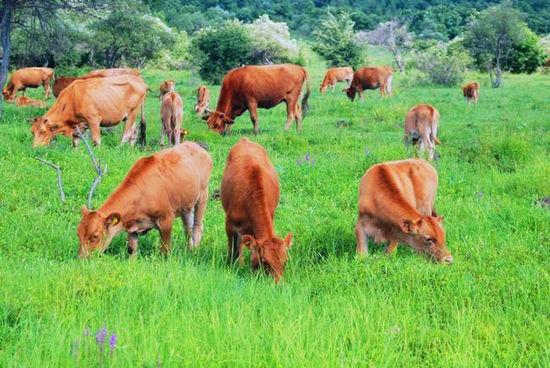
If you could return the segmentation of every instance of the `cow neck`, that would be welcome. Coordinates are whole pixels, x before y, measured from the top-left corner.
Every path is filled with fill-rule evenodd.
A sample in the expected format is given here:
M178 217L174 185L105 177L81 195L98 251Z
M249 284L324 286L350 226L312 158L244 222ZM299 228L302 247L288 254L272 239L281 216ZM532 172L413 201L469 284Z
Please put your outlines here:
M253 175L257 175L256 180L252 179L252 183L255 183L250 194L250 202L251 206L248 210L251 212L252 224L252 228L255 238L259 241L270 239L275 236L273 221L268 209L267 201L265 193L265 188L266 184L264 178L260 169L256 169Z
M132 194L128 193L121 188L117 188L117 189L105 202L98 211L107 216L112 213L117 212L121 215L123 220L124 220L127 215L127 212L129 208L128 204L133 202Z

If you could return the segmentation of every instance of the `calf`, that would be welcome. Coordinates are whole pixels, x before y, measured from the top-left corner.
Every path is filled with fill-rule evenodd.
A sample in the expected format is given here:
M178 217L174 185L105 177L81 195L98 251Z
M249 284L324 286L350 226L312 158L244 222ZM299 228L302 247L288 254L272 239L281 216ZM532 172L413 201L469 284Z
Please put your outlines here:
M128 252L134 255L138 246L138 236L154 228L160 231L162 252L167 255L170 251L173 219L181 217L185 230L189 237L189 248L197 247L201 241L203 229L203 220L208 198L208 184L212 168L211 156L200 146L191 142L186 142L172 148L164 150L148 157L140 158L132 167L124 180L99 209L95 211L82 207L82 218L77 230L80 245L79 256L86 257L94 250L104 251L118 233L125 231L128 235Z
M19 107L29 107L46 108L47 106L45 102L40 100L35 99L24 96L17 96L15 99L16 106Z
M251 264L253 269L257 269L261 263L267 271L271 273L277 283L283 273L285 264L287 260L287 251L292 243L292 233L288 234L283 240L275 234L274 223L275 211L279 201L279 186L277 174L266 152L263 147L246 139L241 139L229 152L221 186L221 192L222 204L226 214L226 229L228 240L228 259L231 264L241 256L242 246L247 246L251 252Z
M362 254L368 252L368 238L373 237L375 242L389 242L386 252L390 254L395 250L399 242L407 244L418 252L423 253L441 263L452 263L453 259L446 245L443 218L434 213L434 204L438 182L438 176L436 171L427 161L416 159L387 162L372 166L362 177L359 192L359 214L355 229L356 235L357 253Z
M174 145L179 144L181 140L183 116L183 103L179 94L175 92L168 92L162 97L161 106L161 137L160 144L164 146L164 140L165 136L168 138L169 144Z
M200 116L204 114L204 113L208 108L210 100L210 93L206 86L200 86L198 87L197 92L197 102L194 108L196 113Z
M479 90L480 84L477 82L472 82L463 86L463 94L466 99L468 104L470 104L473 100L473 103L477 104L478 99L479 95Z
M435 152L435 145L441 143L437 135L440 114L433 106L426 104L420 104L415 106L407 113L404 124L404 140L405 144L411 144L416 147L420 141L420 151L422 152L428 150L429 159L433 161Z
M354 101L355 95L357 92L359 94L361 101L364 101L363 92L366 90L379 89L382 96L391 95L392 89L392 79L393 71L391 67L387 66L379 66L375 67L364 67L357 70L354 74L353 79L349 88L344 90L351 101Z
M352 67L339 67L333 68L327 70L325 74L324 78L320 87L320 92L325 93L328 88L332 86L332 92L334 92L337 82L341 82L345 81L349 89L349 87L353 78L354 73Z
M159 96L160 100L166 94L170 92L175 92L175 82L172 80L166 80L160 84L159 91L160 92Z

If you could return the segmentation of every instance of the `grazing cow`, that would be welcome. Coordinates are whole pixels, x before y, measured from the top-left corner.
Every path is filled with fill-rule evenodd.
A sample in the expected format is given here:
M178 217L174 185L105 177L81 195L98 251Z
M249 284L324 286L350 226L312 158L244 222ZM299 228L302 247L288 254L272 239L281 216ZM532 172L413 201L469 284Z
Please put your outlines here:
M307 71L303 67L290 64L283 64L279 65L246 66L233 69L227 73L223 80L216 110L206 117L209 128L220 133L228 133L236 117L249 109L251 120L254 126L254 134L259 134L257 108L269 109L283 102L287 104L287 118L285 130L289 130L292 120L296 121L297 130L301 131L302 119L302 111L307 111L307 103L310 93L310 89ZM307 88L300 105L299 100L304 84Z
M160 144L164 146L164 138L167 137L169 144L176 145L180 143L182 134L183 110L183 102L179 94L175 92L168 92L162 97L161 106L161 137Z
M355 94L358 93L362 102L364 98L363 94L364 90L380 89L381 96L391 95L392 89L392 79L393 71L391 67L387 66L378 66L376 67L363 67L355 71L352 82L348 89L344 90L351 101L354 101Z
M62 91L67 87L74 81L76 80L83 79L78 77L63 76L56 79L55 80L53 86L53 95L57 98L61 92Z
M167 80L165 81L160 84L159 92L160 90L159 98L162 99L162 97L166 94L170 92L175 92L175 82L172 80Z
M288 234L283 240L276 235L274 227L274 221L275 211L279 201L279 186L277 174L263 146L242 138L229 152L221 186L222 205L226 213L226 229L228 240L228 261L232 264L241 256L242 246L247 246L251 252L251 264L253 269L257 269L261 263L267 271L271 273L277 283L283 273L285 264L287 260L287 249L292 245L292 233Z
M200 86L198 87L197 92L197 102L194 108L196 113L200 116L204 114L204 113L208 108L210 101L210 93L206 86Z
M472 82L463 86L463 94L466 99L468 104L469 104L473 101L476 105L479 97L479 90L480 84L477 82Z
M320 90L321 93L325 93L328 88L332 86L332 93L335 90L337 82L341 82L345 81L349 89L350 84L353 79L354 73L352 67L338 67L332 68L327 70L321 85Z
M147 90L147 86L141 78L131 75L122 75L117 77L101 78L93 78L73 81L67 88L63 90L54 104L44 116L35 118L32 128L34 137L33 146L48 145L56 135L61 134L73 138L73 144L77 146L79 138L74 134L77 125L81 128L90 128L94 144L100 145L100 126L107 127L114 126L124 119L125 125L121 143L129 142L133 145L137 136L135 121L137 114L141 111L140 135L139 139L141 144L145 144L145 118L143 107Z
M16 106L19 107L31 107L44 108L47 106L45 102L40 100L35 99L24 96L17 96L15 99Z
M51 89L50 84L50 80L54 78L54 70L50 68L36 67L29 68L25 68L17 70L12 74L8 83L3 90L4 100L13 100L17 92L20 90L24 93L26 88L36 88L43 85L45 92L45 99L48 99Z
M132 75L140 77L142 75L138 69L126 68L111 68L109 69L100 69L92 71L82 76L81 78L95 78L99 77L103 78L106 77L110 77L124 75Z
M428 162L418 159L401 160L377 164L368 169L362 178L359 190L359 214L355 229L357 244L357 253L362 254L368 252L368 237L374 238L375 242L389 242L386 252L391 253L396 249L398 242L405 243L417 251L425 254L442 263L452 263L453 259L446 245L445 236L445 231L442 226L443 218L434 213L434 203L437 190L438 178L437 172Z
M420 151L422 152L428 149L429 159L433 160L435 152L435 145L441 143L437 136L440 114L433 106L426 104L419 104L410 109L406 116L404 124L404 143L416 146L420 143Z
M169 254L171 246L171 236L173 221L176 217L181 217L185 230L189 237L189 248L197 247L200 243L203 231L203 219L208 199L208 185L212 167L212 158L202 147L192 142L186 142L171 148L161 151L151 156L140 158L132 167L124 180L97 211L90 211L86 207L82 207L82 218L77 231L79 239L79 257L86 257L94 250L104 251L109 245L114 236L123 231L128 233L128 252L134 255L138 246L138 236L154 228L159 230L161 238L161 249L164 254Z

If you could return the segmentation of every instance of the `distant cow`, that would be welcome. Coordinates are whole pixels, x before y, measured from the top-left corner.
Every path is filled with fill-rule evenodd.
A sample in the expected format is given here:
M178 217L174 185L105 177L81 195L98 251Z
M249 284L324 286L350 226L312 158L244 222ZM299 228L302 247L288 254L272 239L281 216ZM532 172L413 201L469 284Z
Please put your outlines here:
M355 71L352 82L348 89L344 90L351 101L353 101L357 92L359 94L361 101L364 101L363 93L365 90L380 89L380 93L382 96L391 95L392 91L392 79L393 71L391 67L387 66L378 66L376 67L363 67Z
M437 191L438 177L436 170L426 161L417 159L387 162L375 165L368 169L362 178L359 190L359 214L355 230L357 243L357 252L360 254L368 252L368 237L373 238L375 242L389 242L386 252L391 253L396 249L398 242L407 244L418 252L423 253L442 263L452 263L453 259L446 245L445 231L442 225L443 218L434 213L434 204Z
M204 114L204 113L208 108L210 101L210 93L206 86L200 86L198 87L197 92L197 100L196 104L194 108L196 113L200 116Z
M277 174L266 152L263 147L246 139L241 139L229 152L222 180L221 191L222 204L226 214L226 229L228 240L228 261L233 264L241 255L243 244L251 250L251 264L254 270L262 264L267 271L278 281L282 275L287 258L287 251L292 243L292 233L288 234L284 240L278 237L275 232L274 225L275 211L279 201L279 184Z
M410 109L406 116L404 124L404 140L405 144L411 144L420 148L420 152L427 150L430 160L433 160L435 152L435 145L441 143L437 135L440 116L439 112L432 106L427 104L419 104Z
M337 82L341 82L345 81L349 89L350 84L353 79L354 73L352 67L337 67L333 68L327 70L325 74L324 78L320 87L320 92L325 93L328 88L332 86L332 91L334 92Z
M159 91L160 93L159 98L162 98L166 94L170 92L175 92L175 82L172 80L166 80L160 84Z
M164 150L148 157L140 158L132 167L124 180L97 211L90 211L86 207L82 207L82 218L77 231L79 242L79 257L86 257L94 250L104 251L117 234L124 231L128 233L128 252L133 255L138 249L138 236L154 228L160 231L162 252L168 254L171 248L171 235L173 222L176 217L181 217L186 231L189 237L189 248L197 247L201 241L203 230L203 220L208 198L208 184L212 168L211 156L200 146L191 142L186 142L172 148Z
M73 81L81 79L82 78L76 77L68 77L65 76L55 79L53 86L53 93L56 98L58 97L62 90L63 90L70 85Z
M81 78L94 78L99 77L103 78L106 77L110 77L124 75L132 75L140 77L142 75L138 69L126 68L111 68L109 69L102 69L94 70L82 76Z
M466 99L468 104L469 104L473 101L476 105L479 97L479 90L480 84L477 82L472 82L463 86L463 94Z
M4 100L11 100L15 98L17 92L20 90L24 93L26 88L36 88L43 85L45 92L45 99L48 99L51 91L50 82L54 77L54 70L50 68L34 67L29 68L25 68L17 70L12 74L9 81L3 90Z
M257 108L271 109L284 101L287 106L287 119L284 130L289 130L291 122L295 119L297 130L301 130L302 120L302 111L307 111L307 103L310 93L310 89L307 72L303 67L290 64L283 64L279 65L247 66L232 69L224 77L216 110L207 117L207 122L210 129L220 133L228 133L236 117L249 110L251 119L254 126L254 134L259 134ZM307 89L300 105L299 100L304 85Z
M183 112L183 102L179 94L175 92L168 92L162 97L161 106L161 137L160 144L164 146L164 138L167 137L170 145L175 145L180 143L182 134Z
M56 135L61 134L73 138L73 145L77 145L79 140L75 133L75 127L90 127L93 141L96 145L100 145L100 126L107 127L113 126L124 120L125 124L122 143L129 142L134 145L137 136L135 120L141 108L140 142L145 145L145 118L143 108L147 90L147 86L141 78L131 75L122 75L117 77L103 78L93 78L74 81L62 92L52 107L48 110L44 116L35 118L32 129L34 137L33 146L48 145Z
M47 106L45 102L40 100L35 99L24 96L17 96L15 99L16 106L19 107L31 107L44 108Z

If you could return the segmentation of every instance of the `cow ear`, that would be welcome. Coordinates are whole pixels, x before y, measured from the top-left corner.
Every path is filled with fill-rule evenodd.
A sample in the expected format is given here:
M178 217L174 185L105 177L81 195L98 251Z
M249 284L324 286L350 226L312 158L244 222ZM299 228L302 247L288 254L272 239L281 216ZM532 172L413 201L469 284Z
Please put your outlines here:
M82 216L83 216L87 215L90 211L88 209L84 204L81 208L81 210Z
M105 227L108 228L111 226L115 226L116 225L120 222L121 218L121 217L120 213L119 213L116 212L112 213L108 216L107 217L105 221Z
M285 243L287 248L290 248L292 246L293 242L293 236L292 232L289 232L286 236L284 240L284 244Z
M417 220L412 220L406 219L402 220L401 224L400 225L401 229L404 233L411 234L416 234L422 222L422 218L421 218Z
M444 217L442 216L435 216L435 220L440 223L443 223L444 221Z
M252 250L253 248L257 248L257 243L254 237L250 235L246 234L248 235L243 235L241 238L241 245L243 245Z

